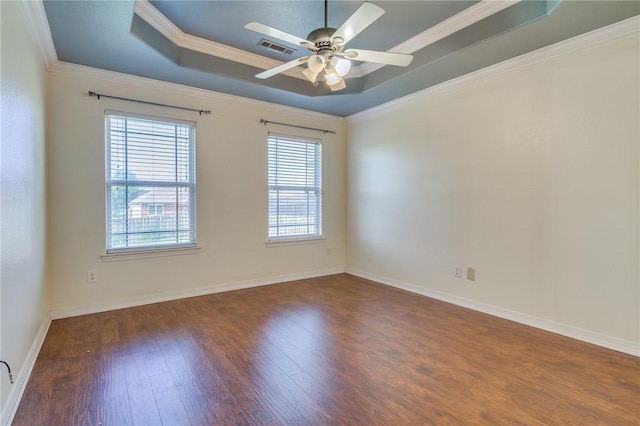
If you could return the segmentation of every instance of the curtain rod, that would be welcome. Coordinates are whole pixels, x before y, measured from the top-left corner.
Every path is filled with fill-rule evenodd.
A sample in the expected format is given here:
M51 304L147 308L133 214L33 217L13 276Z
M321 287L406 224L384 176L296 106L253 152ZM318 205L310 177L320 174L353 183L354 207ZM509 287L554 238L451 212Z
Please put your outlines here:
M210 115L212 111L208 110L200 110L192 108L170 105L139 100L108 95L97 93L92 91L88 91L89 97L96 96L98 100L102 97L133 102L171 108L184 110L197 112L201 115Z
M268 123L280 125L297 128L309 130L322 132L325 134L327 133L336 134L336 132L332 130L328 130L316 128L302 126L284 123L272 121L269 121L264 119L260 119L260 123L262 123L265 125L270 124Z

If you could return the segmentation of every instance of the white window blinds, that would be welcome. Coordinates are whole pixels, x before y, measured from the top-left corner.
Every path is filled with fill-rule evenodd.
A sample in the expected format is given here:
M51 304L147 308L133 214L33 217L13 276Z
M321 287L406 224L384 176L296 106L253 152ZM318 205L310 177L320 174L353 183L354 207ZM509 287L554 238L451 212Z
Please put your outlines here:
M107 206L107 252L131 249L144 249L196 245L195 227L195 123L169 120L152 117L137 116L106 111L106 184Z
M269 197L269 240L318 237L322 236L321 215L321 145L318 140L304 139L273 134L268 135L268 175Z

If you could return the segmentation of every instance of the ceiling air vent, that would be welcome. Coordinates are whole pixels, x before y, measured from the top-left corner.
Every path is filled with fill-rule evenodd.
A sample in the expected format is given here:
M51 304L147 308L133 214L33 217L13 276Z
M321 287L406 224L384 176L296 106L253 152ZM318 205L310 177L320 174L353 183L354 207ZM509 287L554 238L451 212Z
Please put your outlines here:
M282 53L289 55L295 51L295 49L290 48L263 38L258 44L259 46L276 51Z

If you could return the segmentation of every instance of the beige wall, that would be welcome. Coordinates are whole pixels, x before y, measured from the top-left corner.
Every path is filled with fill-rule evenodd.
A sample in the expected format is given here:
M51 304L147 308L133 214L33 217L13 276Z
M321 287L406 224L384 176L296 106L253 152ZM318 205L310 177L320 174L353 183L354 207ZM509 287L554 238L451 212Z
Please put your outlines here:
M639 42L636 34L432 96L416 96L400 106L353 117L349 122L348 175L348 268L356 271L555 322L635 344L640 341L639 249ZM453 277L454 265L476 267L476 282Z
M48 311L45 252L46 240L45 217L45 73L39 54L29 33L21 3L1 1L0 5L1 35L0 114L1 120L0 175L0 358L11 365L15 378L25 375L25 361L33 343L46 319ZM0 401L3 411L3 422L17 395L16 385L10 385L6 370L3 365L0 371L1 395Z
M74 73L50 72L48 83L49 148L48 155L49 224L50 228L49 252L52 288L52 311L101 304L111 304L239 282L343 269L345 265L346 159L346 130L345 119L201 91L189 90L127 77L119 83L98 76L108 75L99 71L96 77ZM200 254L111 262L103 262L99 256L105 252L104 109L110 109L197 121L197 239L202 248ZM325 243L280 247L266 247L267 224L266 139L269 130L290 134L323 138L324 227ZM112 95L211 110L212 116L200 116L195 113L121 101L88 97L89 90ZM258 123L260 118L306 126L337 130L337 135L327 134ZM97 284L88 284L86 278L88 269L97 269ZM332 254L327 256L325 248L331 248Z

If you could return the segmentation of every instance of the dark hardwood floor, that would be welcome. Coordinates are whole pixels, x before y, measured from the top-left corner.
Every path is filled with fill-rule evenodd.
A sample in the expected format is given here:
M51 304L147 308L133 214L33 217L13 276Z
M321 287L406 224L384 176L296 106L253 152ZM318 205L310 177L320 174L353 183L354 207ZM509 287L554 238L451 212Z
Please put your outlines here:
M53 321L14 420L14 425L242 425L353 425L500 424L640 425L640 359L343 274L187 299Z

